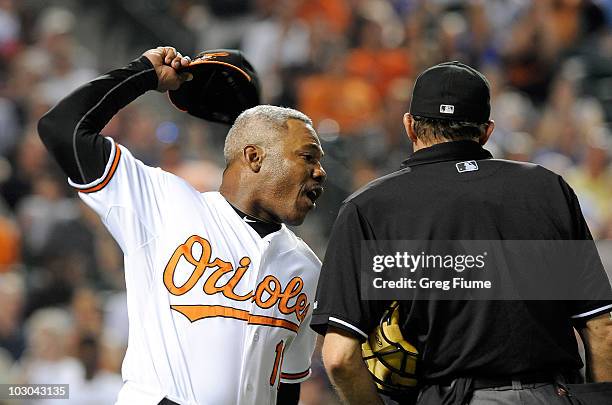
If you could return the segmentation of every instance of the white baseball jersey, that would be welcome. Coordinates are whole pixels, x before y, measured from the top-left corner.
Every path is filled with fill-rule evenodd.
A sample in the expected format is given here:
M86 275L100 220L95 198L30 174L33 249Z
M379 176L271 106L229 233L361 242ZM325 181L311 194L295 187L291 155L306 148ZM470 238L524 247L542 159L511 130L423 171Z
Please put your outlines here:
M279 382L296 383L306 380L310 373L310 361L316 337L309 327L314 297L320 269L320 261L304 242L283 225L280 230L262 238L236 212L219 192L199 193L183 180L158 168L149 167L133 157L127 149L108 139L114 145L103 177L87 185L70 184L81 190L80 197L97 212L124 252L129 322L129 342L122 368L124 385L118 396L118 405L154 405L166 397L182 405L198 405L275 404Z

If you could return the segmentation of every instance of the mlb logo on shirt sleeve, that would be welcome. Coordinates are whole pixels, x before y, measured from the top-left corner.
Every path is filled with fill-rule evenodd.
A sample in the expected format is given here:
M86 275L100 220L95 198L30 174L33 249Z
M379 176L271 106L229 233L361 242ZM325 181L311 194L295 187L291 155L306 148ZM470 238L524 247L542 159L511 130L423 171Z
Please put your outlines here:
M475 171L479 170L479 168L477 162L473 160L469 161L468 161L456 163L456 167L458 172L461 173Z

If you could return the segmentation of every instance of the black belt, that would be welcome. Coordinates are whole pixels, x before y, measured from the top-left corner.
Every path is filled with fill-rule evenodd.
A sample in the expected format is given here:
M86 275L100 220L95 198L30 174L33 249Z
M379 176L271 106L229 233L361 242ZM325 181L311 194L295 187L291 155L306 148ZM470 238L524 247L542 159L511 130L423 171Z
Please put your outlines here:
M161 400L158 405L179 405L179 404L166 398L165 398Z
M551 383L555 382L555 377L548 375L544 375L538 376L529 377L503 378L497 379L490 379L474 378L472 382L472 386L474 390L485 389L506 386L513 386L513 382L519 382L524 385L532 384Z
M523 374L509 377L489 378L484 378L472 377L472 382L471 386L473 390L485 389L506 386L512 386L514 381L523 384L554 383L557 379L552 373L530 373L528 374ZM444 379L442 380L437 380L427 381L424 385L433 385L450 386L454 379Z

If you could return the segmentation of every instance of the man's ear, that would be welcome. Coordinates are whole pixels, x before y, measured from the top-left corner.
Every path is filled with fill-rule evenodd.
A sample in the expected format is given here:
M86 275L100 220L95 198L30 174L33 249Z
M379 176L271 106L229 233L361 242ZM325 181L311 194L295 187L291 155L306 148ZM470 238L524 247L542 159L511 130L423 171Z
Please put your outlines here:
M480 136L479 141L480 145L485 145L486 143L489 139L494 130L495 126L495 124L493 120L489 120L487 128L484 134Z
M416 134L414 130L413 123L414 121L412 115L409 113L405 113L403 117L403 121L407 135L413 144L416 144L417 140L417 138Z
M243 159L246 164L250 167L252 171L256 173L260 171L262 164L262 162L265 156L263 149L258 146L254 145L246 145L243 150Z

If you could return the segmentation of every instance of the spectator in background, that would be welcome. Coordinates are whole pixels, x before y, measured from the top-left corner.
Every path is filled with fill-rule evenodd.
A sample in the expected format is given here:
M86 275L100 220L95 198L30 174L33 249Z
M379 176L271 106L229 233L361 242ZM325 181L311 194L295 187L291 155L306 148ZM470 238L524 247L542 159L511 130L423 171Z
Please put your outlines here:
M19 127L18 122L17 112L13 103L8 99L0 97L0 156L9 153L17 140L18 130Z
M256 18L253 12L255 0L209 0L205 2L197 1L186 1L190 5L181 8L179 12L186 27L190 28L198 38L197 49L201 50L219 48L238 48L245 31Z
M101 322L92 322L86 315L84 320L82 313L75 324L67 311L51 308L45 308L34 313L27 324L28 350L18 364L15 383L28 384L69 384L70 398L63 403L79 405L106 405L114 402L117 392L123 383L118 372L118 361L111 362L112 358L117 356L111 353L112 348L101 335L99 329ZM96 313L87 305L82 304L86 299L82 297L74 301L78 312L84 311L91 315ZM55 404L58 400L28 400L27 405ZM91 293L82 291L81 293L86 295Z
M10 219L0 214L0 246L2 247L0 250L0 273L8 271L19 264L21 257L21 252L20 233L16 224Z
M257 1L258 11L264 16L261 20L254 23L245 33L241 46L246 56L261 77L263 100L272 100L281 93L279 78L280 70L286 67L306 64L309 56L309 27L297 17L299 0Z
M390 45L384 38L384 30L383 23L390 24L394 21L377 21L365 18L358 32L359 43L357 47L349 51L346 61L346 70L349 74L366 80L375 87L381 97L389 92L395 79L406 76L411 74L410 56L405 48Z
M382 161L387 161L390 154L395 157L395 161L401 161L404 157L404 151L409 149L409 142L405 136L405 132L402 124L396 119L403 112L410 101L410 95L404 89L412 87L412 81L408 76L395 79L390 85L389 91L386 95L383 101L382 114L380 121L381 130L384 135L385 141L384 155L381 157ZM393 168L387 166L390 162L379 162L379 166L388 167L387 173L393 171Z
M612 216L612 170L610 166L611 135L604 127L597 132L593 133L589 138L583 163L568 172L568 181L574 188L579 198L584 214L592 228L592 232L595 238L605 238L606 228Z
M41 248L39 263L49 263L59 259L70 258L82 264L83 268L86 273L85 277L88 282L99 287L106 287L104 270L100 263L103 259L98 249L99 238L96 234L96 223L89 218L87 210L82 203L72 201L79 207L71 207L73 216L60 219L50 225L49 230Z
M73 33L75 22L75 17L73 13L63 8L50 7L44 11L38 23L39 45L45 51L49 59L46 74L40 86L40 95L48 105L53 105L61 99L66 93L76 89L79 85L92 79L98 74L91 68L92 62L89 52L77 46Z
M76 332L81 338L94 339L102 334L103 330L103 316L101 298L97 292L90 288L84 287L80 287L75 290L71 302L71 311L74 324L74 328Z
M32 194L21 200L17 208L17 217L23 232L23 240L29 254L29 258L35 263L39 263L41 255L53 228L57 223L74 219L79 214L75 199L67 198L64 193L64 188L57 178L47 173L42 173L32 180Z
M114 347L113 343L104 332L104 325L101 295L91 288L79 288L74 293L71 307L76 335L74 352L81 364L83 373L71 386L70 404L81 405L104 405L114 403L118 392L123 384L119 371L121 359L126 346L120 345L119 359L117 361L117 353L113 353Z
M21 139L16 149L14 158L12 160L12 166L6 179L0 186L0 191L6 202L11 209L15 210L22 199L31 195L33 191L33 181L47 171L47 162L44 147L41 141L33 133Z
M21 24L15 12L15 5L13 0L0 0L0 55L3 59L14 55L19 49Z
M120 142L136 152L144 163L152 165L159 161L160 155L160 147L159 143L151 142L151 134L156 133L156 123L160 121L155 117L155 113L145 106L137 104L127 106L126 110L120 112L117 118L117 130ZM113 132L109 132L109 136L113 136Z
M368 81L360 77L349 75L346 69L346 54L338 54L324 73L310 76L301 81L298 88L298 108L310 116L316 128L324 119L331 119L337 123L340 133L344 135L354 135L373 123L378 118L380 97L377 89Z
M352 13L350 0L311 0L307 1L299 1L298 16L309 24L311 27L315 25L324 26L325 31L333 35L345 35L348 28L351 23Z
M4 348L14 361L20 359L25 347L25 337L23 327L23 312L25 296L25 284L23 278L17 273L8 273L0 274L0 348Z
M12 382L11 375L11 370L13 366L13 361L12 357L8 351L0 346L0 384L8 384Z
M117 392L121 389L123 382L120 375L115 372L111 372L101 369L102 360L104 353L102 345L97 335L84 334L80 336L77 347L77 356L83 367L83 376L70 386L70 397L68 403L76 405L105 405L112 404L116 401Z
M561 43L553 27L552 14L552 0L546 0L537 2L531 2L530 6L510 28L511 34L501 50L503 60L507 71L509 84L528 94L533 101L540 105L546 99L547 91L559 51Z
M580 160L580 156L581 148L575 145L583 145L585 138L585 129L582 125L578 125L578 117L576 109L578 101L576 94L576 83L568 78L558 77L553 83L550 96L536 129L536 136L539 142L549 148L566 155L576 163Z
M69 352L74 336L73 323L69 314L66 310L55 308L43 308L32 314L26 323L27 350L21 358L18 364L19 369L17 382L29 384L53 384L62 381L70 382L79 380L84 372L82 366ZM51 399L48 403L53 403ZM36 402L41 404L46 402Z

